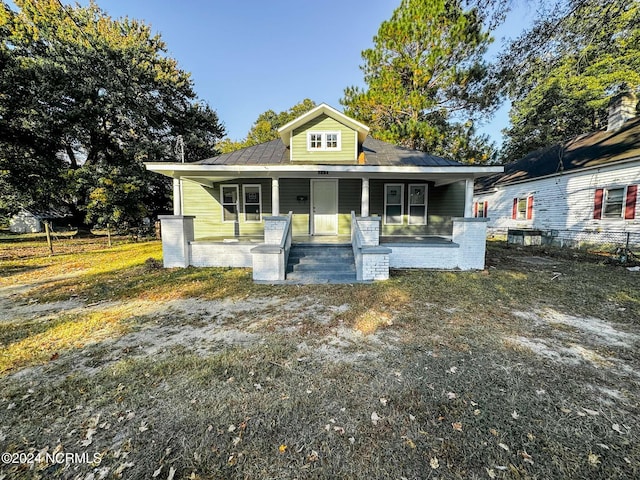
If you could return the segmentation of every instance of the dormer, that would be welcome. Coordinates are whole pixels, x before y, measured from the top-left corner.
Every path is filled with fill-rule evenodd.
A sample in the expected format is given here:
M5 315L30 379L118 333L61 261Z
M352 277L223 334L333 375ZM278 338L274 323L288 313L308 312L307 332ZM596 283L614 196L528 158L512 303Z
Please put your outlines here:
M325 104L322 104L281 127L278 132L284 144L289 150L289 158L292 163L343 164L357 164L359 147L367 136L369 131L368 127Z

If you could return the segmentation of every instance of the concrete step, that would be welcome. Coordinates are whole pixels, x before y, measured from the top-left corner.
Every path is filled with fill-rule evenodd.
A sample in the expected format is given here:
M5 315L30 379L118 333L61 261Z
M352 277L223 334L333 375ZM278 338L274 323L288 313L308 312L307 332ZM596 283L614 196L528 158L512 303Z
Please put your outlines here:
M356 281L355 262L351 245L344 246L328 245L293 245L290 251L287 269L287 280L296 283L350 283Z

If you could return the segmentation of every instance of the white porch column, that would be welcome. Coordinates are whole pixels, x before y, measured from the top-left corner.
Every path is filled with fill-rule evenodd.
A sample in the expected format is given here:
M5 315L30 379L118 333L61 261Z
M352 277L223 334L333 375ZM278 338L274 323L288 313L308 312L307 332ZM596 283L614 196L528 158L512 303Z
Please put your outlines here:
M174 178L173 181L173 215L182 215L182 197L181 180Z
M465 199L464 214L464 218L469 218L473 217L473 205L474 183L474 179L465 179Z
M275 177L277 178L272 178L272 209L271 216L280 216L279 193L279 178Z
M362 178L362 182L361 205L361 217L369 217L369 178Z

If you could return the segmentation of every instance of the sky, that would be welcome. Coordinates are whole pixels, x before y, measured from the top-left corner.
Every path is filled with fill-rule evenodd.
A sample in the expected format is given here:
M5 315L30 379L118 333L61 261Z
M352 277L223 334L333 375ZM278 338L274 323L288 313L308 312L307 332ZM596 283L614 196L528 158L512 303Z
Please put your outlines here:
M113 18L128 16L150 24L154 33L159 33L167 45L169 55L178 61L180 68L191 73L197 95L215 110L226 129L227 136L235 140L244 138L258 115L270 109L278 112L286 110L306 98L343 110L339 102L347 86L364 86L361 69L361 52L373 46L373 38L382 22L390 17L401 0L180 0L96 0L97 4ZM533 13L524 1L514 0L514 10L502 27L493 34L496 40L490 52L496 53L503 37L515 37L532 19ZM503 106L489 122L479 129L500 146L502 140L501 130L508 125L508 106ZM76 3L62 0L66 4Z

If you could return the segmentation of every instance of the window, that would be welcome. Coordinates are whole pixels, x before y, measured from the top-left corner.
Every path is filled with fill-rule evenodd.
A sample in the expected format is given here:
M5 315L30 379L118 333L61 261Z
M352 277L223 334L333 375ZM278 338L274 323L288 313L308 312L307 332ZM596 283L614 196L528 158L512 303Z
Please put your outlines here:
M404 212L403 208L404 190L404 185L400 184L385 184L385 200L384 204L385 208L384 213L384 223L388 225L402 225Z
M517 220L531 220L533 216L533 196L526 197L513 198L512 219Z
M339 151L341 148L341 135L339 131L337 132L307 132L307 149L310 151Z
M244 216L245 222L261 222L261 185L243 185L244 211Z
M605 189L603 212L603 218L622 218L623 213L624 195L624 188Z
M615 219L634 219L637 200L637 185L629 185L625 187L604 188L596 189L594 203L594 219L600 219L604 218Z
M487 218L488 216L488 203L487 201L483 201L481 202L475 202L474 205L474 217L479 218Z
M223 222L233 222L238 221L238 185L221 185L221 200L223 216Z
M322 149L322 134L316 133L310 133L309 136L309 143L308 150Z
M426 213L427 191L427 184L413 184L409 186L409 204L408 210L409 217L407 222L411 225L426 225L427 221Z

